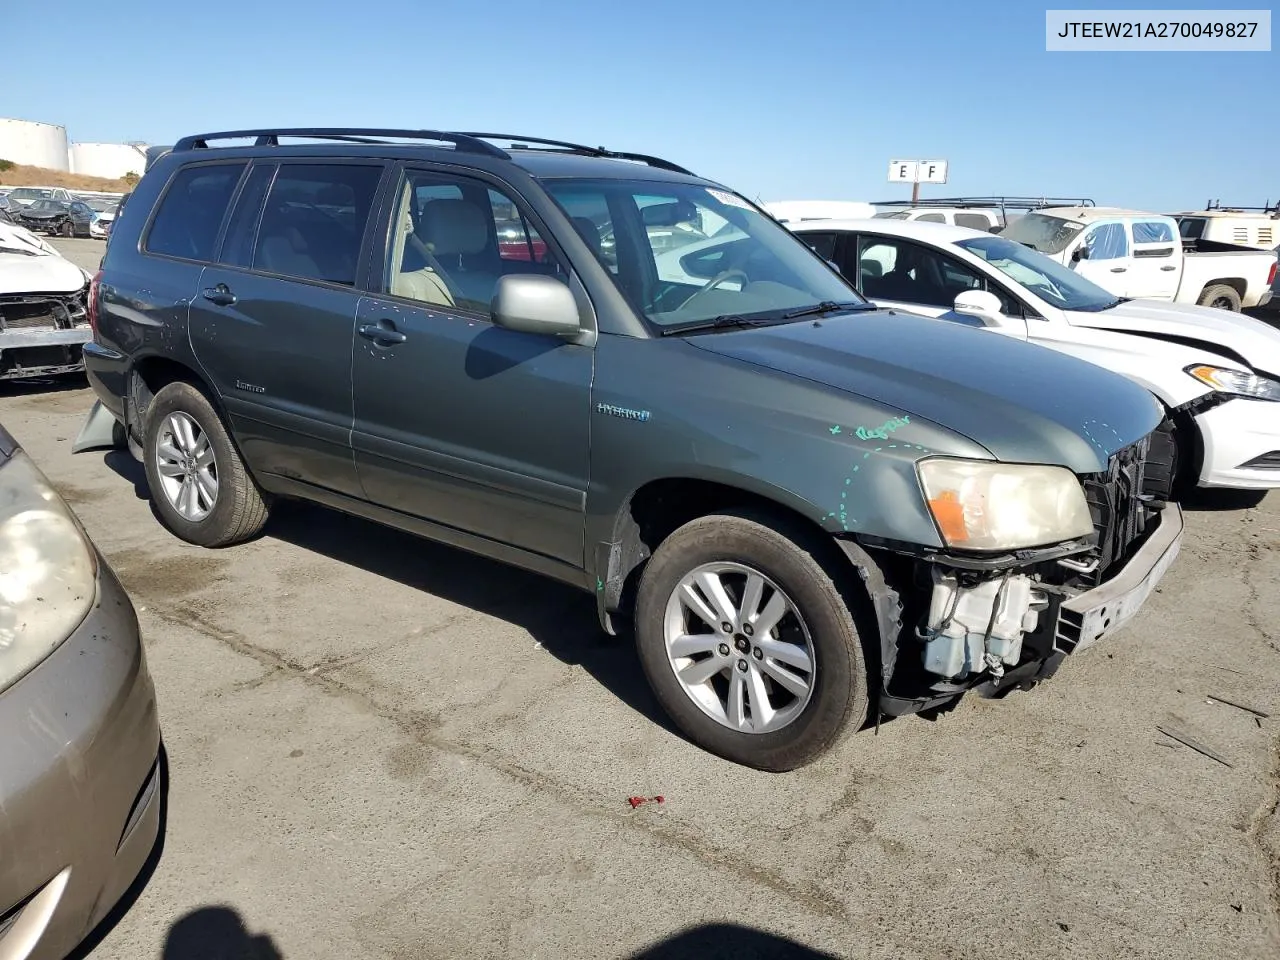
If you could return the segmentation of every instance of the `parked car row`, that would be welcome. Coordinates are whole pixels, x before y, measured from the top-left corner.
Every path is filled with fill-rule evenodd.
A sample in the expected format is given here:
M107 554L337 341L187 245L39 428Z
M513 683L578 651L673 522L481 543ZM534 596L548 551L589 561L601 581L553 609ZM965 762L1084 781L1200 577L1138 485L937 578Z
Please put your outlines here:
M119 196L99 194L83 195L74 194L63 188L30 187L9 189L0 194L0 222L12 223L53 235L104 238L109 234L110 226L121 200Z

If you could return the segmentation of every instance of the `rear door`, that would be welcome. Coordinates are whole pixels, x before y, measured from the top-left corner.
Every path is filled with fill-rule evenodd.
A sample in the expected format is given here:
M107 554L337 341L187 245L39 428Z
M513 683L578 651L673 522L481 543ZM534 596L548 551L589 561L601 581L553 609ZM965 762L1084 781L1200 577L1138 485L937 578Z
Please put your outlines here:
M357 281L368 241L371 215L386 165L379 161L255 161L239 192L221 243L218 262L206 268L191 306L191 346L222 397L247 464L260 477L276 476L352 496L362 495L350 444L352 419L351 366L353 327L359 295Z
M1179 285L1179 267L1182 261L1181 239L1175 231L1172 220L1132 220L1131 233L1133 260L1129 277L1128 296L1141 299L1173 300Z

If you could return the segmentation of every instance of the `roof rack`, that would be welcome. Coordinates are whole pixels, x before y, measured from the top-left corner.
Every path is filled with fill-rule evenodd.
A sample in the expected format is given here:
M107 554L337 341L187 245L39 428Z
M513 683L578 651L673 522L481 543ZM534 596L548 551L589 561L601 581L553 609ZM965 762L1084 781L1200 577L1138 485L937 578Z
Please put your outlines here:
M556 147L567 152L594 157L637 161L658 168L689 175L693 175L691 171L669 161L649 155L611 150L602 146L594 147L563 141L534 137L492 133L468 132L460 135L479 139L504 141L510 143L514 149L529 148L525 145Z
M1035 197L1009 197L991 196L989 197L963 197L919 199L915 201L898 199L888 201L874 202L875 206L920 207L952 207L973 208L994 207L1030 210L1062 206L1079 206L1092 207L1097 205L1094 200L1087 198Z
M689 175L691 171L663 159L643 154L615 151L602 147L592 147L559 140L492 133L475 133L377 128L273 128L217 132L182 137L171 149L176 152L208 148L211 141L254 138L255 146L278 146L281 137L312 139L371 144L388 144L391 138L429 140L452 144L457 150L507 159L511 159L510 153L488 142L493 139L509 142L514 149L529 148L525 145L547 146L586 156L637 161L655 167Z
M509 158L505 151L474 137L462 134L430 130L416 130L377 128L278 128L229 131L188 136L181 139L173 146L173 152L208 148L210 141L254 138L256 146L278 146L280 137L314 139L375 144L387 144L391 138L430 140L452 144L458 150L498 157Z
M1222 205L1221 200L1211 200L1206 203L1205 211L1241 212L1259 212L1265 214L1280 215L1280 203L1271 204L1269 200L1262 206Z

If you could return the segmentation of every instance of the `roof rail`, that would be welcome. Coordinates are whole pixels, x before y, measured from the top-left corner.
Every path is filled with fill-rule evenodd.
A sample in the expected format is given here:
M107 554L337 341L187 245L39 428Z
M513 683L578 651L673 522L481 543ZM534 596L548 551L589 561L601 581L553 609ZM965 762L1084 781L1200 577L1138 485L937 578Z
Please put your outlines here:
M1209 211L1238 212L1257 212L1275 215L1280 214L1280 202L1272 205L1269 200L1262 206L1222 205L1221 200L1209 200L1204 210Z
M414 130L379 128L274 128L216 132L183 137L172 148L173 152L209 148L209 141L254 138L256 146L278 146L280 137L315 139L363 143L388 143L388 138L432 140L452 144L457 150L509 159L509 154L492 145L472 136L432 130Z
M517 150L524 145L549 146L570 152L594 157L637 161L654 167L688 175L694 175L690 170L660 158L643 154L615 151L602 147L594 147L563 141L534 137L492 133L467 132L459 135L482 140L501 140L509 143Z
M874 202L874 206L920 207L994 207L1030 210L1061 206L1079 206L1092 207L1097 205L1094 200L1087 198L1035 197L1009 197L992 196L984 197L923 198L915 201L897 199L897 200Z

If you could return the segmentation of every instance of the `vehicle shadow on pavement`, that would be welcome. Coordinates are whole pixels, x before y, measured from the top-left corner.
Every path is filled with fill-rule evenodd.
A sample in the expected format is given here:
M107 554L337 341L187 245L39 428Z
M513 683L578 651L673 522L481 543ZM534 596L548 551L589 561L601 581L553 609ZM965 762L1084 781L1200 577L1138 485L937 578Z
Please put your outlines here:
M1196 488L1185 496L1181 502L1183 509L1190 512L1221 512L1254 508L1262 503L1269 491L1263 490L1250 490L1223 488Z
M163 855L167 834L170 784L170 767L166 746L161 742L159 757L161 778L160 783L157 839L139 874L121 898L81 943L67 956L66 960L87 960L91 954L115 928L136 903L149 884L158 867Z
M19 379L0 380L0 398L49 394L82 390L88 385L84 373L71 373Z
M708 924L679 932L632 955L628 960L683 960L687 958L702 960L795 960L836 960L834 955L814 950L791 939L751 928L732 924Z
M659 706L646 682L629 631L610 638L599 626L593 596L556 581L353 516L308 503L284 501L275 506L265 534L506 622L526 630L543 648L565 664L579 666L632 709L669 732L682 736Z
M160 960L285 960L270 935L250 933L241 917L234 909L224 906L210 906L195 910L180 918L170 927Z

